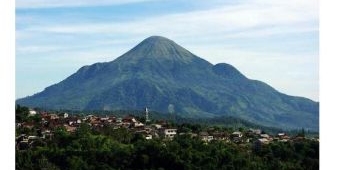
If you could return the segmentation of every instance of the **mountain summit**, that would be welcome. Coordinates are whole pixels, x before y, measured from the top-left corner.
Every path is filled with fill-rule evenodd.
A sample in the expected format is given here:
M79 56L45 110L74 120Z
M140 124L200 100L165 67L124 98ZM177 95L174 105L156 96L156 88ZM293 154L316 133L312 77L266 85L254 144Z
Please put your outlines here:
M305 98L289 96L279 92L263 82L249 79L231 65L223 63L214 65L190 52L173 41L161 36L151 36L112 62L100 63L82 67L78 71L59 83L48 87L44 91L22 99L18 99L15 103L32 107L40 107L54 109L89 110L120 110L141 109L147 107L160 112L167 113L170 107L183 116L192 117L234 116L265 125L286 128L299 128L303 127L317 131L319 127L319 103Z
M162 59L175 60L184 61L188 60L193 59L194 55L187 50L177 44L173 41L164 37L158 36L152 36L144 40L131 50L124 55L124 58L130 57L137 58L142 57L158 59Z
M169 63L171 65L175 64L188 64L192 62L196 62L197 58L203 62L200 58L196 56L184 48L180 46L173 41L164 37L158 36L151 36L143 41L123 55L117 59L117 62L124 62L136 64L142 64L148 62L156 62L166 67ZM206 64L210 64L208 62L204 61Z

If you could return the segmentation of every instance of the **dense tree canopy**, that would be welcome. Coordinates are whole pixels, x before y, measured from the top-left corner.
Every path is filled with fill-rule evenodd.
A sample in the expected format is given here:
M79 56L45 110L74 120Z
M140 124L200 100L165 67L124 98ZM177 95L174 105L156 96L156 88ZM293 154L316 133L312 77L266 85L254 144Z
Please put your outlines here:
M259 150L255 150L252 144L242 145L217 141L206 143L197 138L191 138L189 135L177 136L171 141L164 141L160 139L147 140L127 131L121 130L114 132L114 135L110 135L96 134L91 130L84 126L75 133L71 135L60 129L55 135L54 140L50 140L46 146L39 146L26 150L17 150L16 155L16 168L19 169L319 169L319 146L318 142L312 141L304 141L292 143L288 142L284 143L277 142L262 146Z

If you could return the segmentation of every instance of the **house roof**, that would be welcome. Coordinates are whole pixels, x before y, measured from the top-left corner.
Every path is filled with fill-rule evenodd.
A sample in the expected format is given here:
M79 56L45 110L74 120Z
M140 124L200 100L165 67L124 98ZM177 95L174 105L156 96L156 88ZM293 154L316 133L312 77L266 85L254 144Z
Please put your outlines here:
M238 135L243 134L241 132L237 131L236 131L231 134L236 135Z
M269 140L265 138L262 138L258 139L259 142L264 143L268 143L269 141Z
M268 138L271 137L267 134L261 134L260 136L263 138Z

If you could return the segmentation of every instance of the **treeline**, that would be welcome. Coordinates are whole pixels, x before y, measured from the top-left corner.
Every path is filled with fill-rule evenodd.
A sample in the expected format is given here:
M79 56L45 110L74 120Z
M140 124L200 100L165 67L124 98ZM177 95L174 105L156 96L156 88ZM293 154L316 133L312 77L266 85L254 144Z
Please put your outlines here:
M253 128L254 129L260 129L265 132L272 135L276 135L277 133L284 132L290 135L297 135L303 131L306 137L318 137L319 133L315 131L306 130L302 127L299 129L284 129L273 127L263 126L243 119L230 116L224 116L204 118L196 118L184 117L178 114L162 113L154 111L149 112L152 121L159 120L165 120L173 123L180 124L190 123L191 124L197 124L201 125L205 127L213 126L217 126L227 128L231 128L235 130L242 128L245 129ZM60 110L59 113L65 112L73 114L80 116L90 114L94 114L103 116L108 115L106 116L113 115L123 117L127 115L133 115L143 122L145 112L141 110L125 110L105 111L101 110L83 111L64 110Z
M217 141L213 141L209 143L205 143L198 138L192 138L186 135L178 135L171 141L159 139L146 140L142 135L132 133L126 129L122 128L113 130L109 127L95 130L86 124L82 124L74 134L68 132L62 127L55 129L54 137L50 140L39 141L35 142L34 146L25 150L16 150L16 169L20 170L39 169L47 169L51 170L64 169L147 169L163 170L184 169L190 170L195 169L199 170L216 169L222 170L225 169L290 169L294 170L307 169L319 169L319 143L315 141L304 140L297 142L289 142L285 143L277 142L256 147L252 143L241 145Z

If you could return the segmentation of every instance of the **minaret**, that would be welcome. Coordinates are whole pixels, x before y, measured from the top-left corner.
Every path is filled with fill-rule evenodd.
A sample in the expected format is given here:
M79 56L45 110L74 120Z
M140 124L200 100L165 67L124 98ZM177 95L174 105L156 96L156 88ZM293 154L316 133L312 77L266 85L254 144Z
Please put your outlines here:
M145 122L150 122L149 117L148 108L146 106L145 111Z

